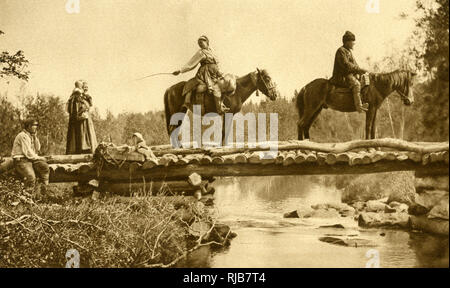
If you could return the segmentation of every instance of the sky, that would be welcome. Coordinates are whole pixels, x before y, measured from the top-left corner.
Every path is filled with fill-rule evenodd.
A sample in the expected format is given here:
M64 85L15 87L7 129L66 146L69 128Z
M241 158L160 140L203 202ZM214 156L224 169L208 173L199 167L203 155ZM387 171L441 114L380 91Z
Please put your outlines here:
M5 34L0 37L0 51L6 50L12 52L22 49L31 63L29 67L31 74L28 84L13 79L8 85L3 80L0 84L0 92L7 93L12 102L18 94L47 93L57 95L65 102L71 94L75 80L83 79L88 81L94 104L103 116L108 109L116 114L123 112L144 112L164 109L163 96L166 89L177 82L191 78L195 75L195 70L176 77L171 75L150 78L140 81L135 80L153 73L171 72L182 67L198 50L197 40L200 35L208 35L213 49L218 53L222 72L242 76L259 68L266 68L276 82L282 95L290 97L303 86L316 78L331 76L335 51L341 44L342 36L347 29L356 34L356 43L354 55L362 65L367 56L374 60L380 59L389 52L387 47L402 47L414 28L413 18L401 19L400 13L414 14L415 0L379 0L380 13L368 13L366 9L367 2L376 0L153 0L80 0L80 14L69 14L66 10L66 0L0 0L0 28ZM258 97L252 96L251 101L257 101Z

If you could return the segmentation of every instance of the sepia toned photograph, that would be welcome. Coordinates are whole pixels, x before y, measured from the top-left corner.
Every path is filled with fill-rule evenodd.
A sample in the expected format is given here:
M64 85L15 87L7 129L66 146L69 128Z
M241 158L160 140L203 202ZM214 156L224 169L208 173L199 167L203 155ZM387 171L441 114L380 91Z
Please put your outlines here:
M175 271L172 277L178 287L223 286L270 287L275 279L268 268L449 268L449 0L439 0L0 0L0 269L15 268L146 268L152 271ZM204 268L251 268L256 272Z

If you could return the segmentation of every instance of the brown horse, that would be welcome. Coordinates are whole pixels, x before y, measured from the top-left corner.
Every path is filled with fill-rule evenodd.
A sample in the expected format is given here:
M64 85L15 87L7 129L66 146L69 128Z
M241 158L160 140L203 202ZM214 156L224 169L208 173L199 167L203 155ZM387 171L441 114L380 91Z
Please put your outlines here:
M241 109L245 101L256 91L260 91L273 101L280 95L276 85L267 71L258 69L256 71L250 73L245 76L236 79L236 88L235 92L224 99L224 102L229 109L228 113L238 113ZM174 130L180 127L182 123L179 122L177 125L171 125L170 121L172 116L177 113L182 113L183 111L184 96L182 94L184 85L187 84L185 80L167 89L164 96L165 111L167 130L170 137ZM204 95L203 99L203 103L201 111L202 115L213 112L217 112L213 96L209 95ZM225 130L223 126L222 136L225 140L224 134Z
M350 89L342 88L336 88L335 91L339 90L341 93L333 93L330 96L329 81L326 79L316 79L305 86L299 93L296 100L299 115L298 128L298 140L310 139L309 129L323 108L330 108L342 112L355 112L356 110ZM405 105L409 106L414 103L413 89L412 89L415 73L404 70L397 70L389 73L370 74L370 85L364 88L362 92L362 96L363 102L369 103L369 108L366 114L366 139L374 139L376 134L376 119L377 111L388 96L394 92L399 94Z

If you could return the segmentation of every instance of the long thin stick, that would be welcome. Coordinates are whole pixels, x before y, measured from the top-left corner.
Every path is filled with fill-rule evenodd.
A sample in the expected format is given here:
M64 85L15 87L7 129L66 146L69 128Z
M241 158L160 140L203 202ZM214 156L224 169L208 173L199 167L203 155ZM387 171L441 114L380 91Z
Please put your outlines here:
M142 78L136 79L136 81L138 81L148 78L161 75L172 75L172 73L156 73L154 74L153 74L146 76Z

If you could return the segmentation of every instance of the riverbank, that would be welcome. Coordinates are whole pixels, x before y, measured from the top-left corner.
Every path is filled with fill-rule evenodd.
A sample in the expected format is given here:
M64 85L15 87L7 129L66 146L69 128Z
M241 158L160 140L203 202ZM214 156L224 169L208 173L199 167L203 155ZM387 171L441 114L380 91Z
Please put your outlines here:
M191 197L167 197L162 194L157 197L120 197L95 193L84 197L73 197L72 185L50 185L49 194L38 201L25 191L21 182L11 177L1 176L0 181L0 267L64 267L68 264L83 267L172 267L189 253L203 246L226 246L234 235L227 226L217 224L210 210L200 205Z

